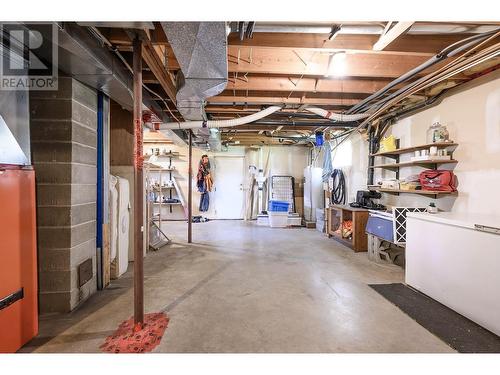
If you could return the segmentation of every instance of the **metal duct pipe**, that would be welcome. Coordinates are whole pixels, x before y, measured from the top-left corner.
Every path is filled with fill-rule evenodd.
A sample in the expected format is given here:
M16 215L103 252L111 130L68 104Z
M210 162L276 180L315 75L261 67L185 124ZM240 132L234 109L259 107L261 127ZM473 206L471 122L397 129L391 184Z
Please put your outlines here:
M410 79L419 73L445 59L453 56L467 49L494 34L498 29L485 33L479 35L475 35L452 44L422 64L404 74L373 94L363 100L348 110L347 114L354 113L363 109L368 103L384 94L392 88ZM383 99L384 103L391 97Z
M161 24L182 70L177 74L177 107L179 111L186 120L206 120L206 115L204 109L206 99L219 94L225 89L228 78L227 43L226 26L225 22L162 22Z
M370 114L341 114L328 111L321 108L315 107L306 107L305 109L308 111L318 115L322 117L327 118L334 121L348 122L353 121L357 121L369 117Z
M415 24L408 30L407 34L456 34L461 33L478 34L491 31L497 27L493 25L443 25L423 25ZM322 34L331 34L331 25L289 25L266 23L259 22L255 25L254 32L259 33L299 33ZM380 25L347 25L343 24L342 28L339 34L362 34L381 35L384 30L384 26Z
M247 116L246 116L229 120L219 120L197 121L191 121L183 122L179 123L175 122L160 124L159 130L174 129L184 129L207 128L232 127L241 125L249 123L258 120L267 116L281 109L281 106L271 106L261 111Z

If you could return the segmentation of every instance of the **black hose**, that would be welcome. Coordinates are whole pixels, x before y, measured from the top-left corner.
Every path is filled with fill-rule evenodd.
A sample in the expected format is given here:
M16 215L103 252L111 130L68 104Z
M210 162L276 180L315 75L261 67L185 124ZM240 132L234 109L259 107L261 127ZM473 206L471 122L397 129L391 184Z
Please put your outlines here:
M331 194L331 199L333 204L345 204L346 199L345 192L346 191L344 174L341 169L334 169L334 170L331 176L333 180L333 186Z

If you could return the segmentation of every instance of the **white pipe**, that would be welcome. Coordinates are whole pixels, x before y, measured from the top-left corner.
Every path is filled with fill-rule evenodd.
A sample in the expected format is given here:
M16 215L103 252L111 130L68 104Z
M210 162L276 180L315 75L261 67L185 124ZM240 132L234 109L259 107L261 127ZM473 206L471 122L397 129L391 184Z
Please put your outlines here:
M313 113L325 118L335 121L345 122L356 121L366 118L371 115L366 113L356 114L343 114L335 113L316 107L305 107L306 110Z
M281 109L281 106L271 106L261 111L247 116L246 116L233 119L229 120L220 120L198 121L177 122L173 122L160 124L159 130L174 129L183 129L206 128L232 127L241 125L249 123L263 118Z

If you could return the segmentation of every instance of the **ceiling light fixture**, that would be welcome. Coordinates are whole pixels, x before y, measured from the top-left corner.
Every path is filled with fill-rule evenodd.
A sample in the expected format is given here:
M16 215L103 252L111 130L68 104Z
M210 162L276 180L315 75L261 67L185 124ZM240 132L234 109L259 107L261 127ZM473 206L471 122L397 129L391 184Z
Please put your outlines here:
M346 53L344 52L333 53L330 57L327 70L325 77L332 76L337 77L341 77L345 76L347 68L346 59Z

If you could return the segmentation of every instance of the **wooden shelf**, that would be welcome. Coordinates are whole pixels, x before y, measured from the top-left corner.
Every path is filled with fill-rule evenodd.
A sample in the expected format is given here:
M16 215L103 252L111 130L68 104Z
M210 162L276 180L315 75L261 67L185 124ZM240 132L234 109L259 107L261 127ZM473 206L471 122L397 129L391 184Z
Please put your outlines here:
M368 245L365 229L369 213L368 209L350 207L349 205L331 205L326 209L325 216L327 219L327 234L337 241L357 252L363 251L367 251ZM341 226L344 221L352 219L352 235L351 239L345 238L341 234L336 231L337 224Z
M379 192L383 192L396 194L403 193L415 194L428 195L432 195L436 196L441 195L453 195L458 193L456 192L435 191L421 190L412 190L390 189L386 189L378 187L378 186L371 185L367 187L370 190L374 190Z
M174 142L169 140L164 140L158 139L160 140L148 139L143 139L143 144L174 144Z
M185 156L178 153L166 153L168 154L152 155L148 154L144 154L145 157L153 157L151 156L159 157L172 158L183 157Z
M439 159L441 160L424 160L412 161L396 163L381 164L368 167L370 168L399 169L397 168L408 166L421 166L434 165L449 164L454 163L452 164L458 163L458 161L454 159L445 160Z
M166 187L168 186L164 186L162 187L152 187L152 189L157 191L168 190L172 190L176 188L174 186Z
M352 248L353 244L353 239L351 238L352 239L342 237L341 235L335 232L336 233L332 234L332 238L342 243L347 246Z
M173 203L155 202L151 202L149 203L160 205L160 204L163 205L182 205L182 203L181 202Z
M454 147L459 145L457 143L449 142L435 142L437 143L432 143L416 146L404 148L402 148L392 151L384 152L380 152L373 154L369 155L372 156L381 156L396 155L413 152L416 151L430 148L431 146L435 146L441 149L449 147Z
M149 168L148 170L151 172L159 172L164 171L166 172L173 171L177 170L174 168Z

